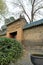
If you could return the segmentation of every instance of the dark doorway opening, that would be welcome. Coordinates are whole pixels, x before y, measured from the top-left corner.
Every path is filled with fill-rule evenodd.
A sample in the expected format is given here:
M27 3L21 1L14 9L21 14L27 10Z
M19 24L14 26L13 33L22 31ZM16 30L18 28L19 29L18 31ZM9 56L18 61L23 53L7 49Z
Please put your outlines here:
M16 40L17 32L18 31L10 33L10 38L15 38Z

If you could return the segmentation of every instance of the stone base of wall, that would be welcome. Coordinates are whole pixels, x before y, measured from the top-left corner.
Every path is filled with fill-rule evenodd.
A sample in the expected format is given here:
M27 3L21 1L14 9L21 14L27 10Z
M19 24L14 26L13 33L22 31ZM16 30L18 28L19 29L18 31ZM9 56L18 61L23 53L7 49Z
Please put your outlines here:
M40 54L39 53L43 54L43 42L38 42L26 41L26 40L21 43L23 44L25 49L29 51L29 53L31 53L34 54L32 53L38 54L36 53Z
M27 46L29 47L24 46L25 49L29 51L29 53L34 54L43 54L43 46Z
M26 47L31 46L43 46L43 40L39 41L41 40L37 41L32 40L34 41L28 40L23 40L22 42Z

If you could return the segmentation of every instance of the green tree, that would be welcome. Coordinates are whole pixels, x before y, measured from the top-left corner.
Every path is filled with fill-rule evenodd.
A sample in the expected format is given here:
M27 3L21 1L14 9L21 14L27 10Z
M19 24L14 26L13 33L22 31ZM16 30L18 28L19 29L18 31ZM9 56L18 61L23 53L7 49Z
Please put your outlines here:
M4 0L0 0L0 14L5 13L6 7L5 1Z
M11 64L15 62L22 57L23 53L23 48L22 44L17 41L17 40L10 38L1 37L0 40L0 65L11 65L9 64L13 65Z

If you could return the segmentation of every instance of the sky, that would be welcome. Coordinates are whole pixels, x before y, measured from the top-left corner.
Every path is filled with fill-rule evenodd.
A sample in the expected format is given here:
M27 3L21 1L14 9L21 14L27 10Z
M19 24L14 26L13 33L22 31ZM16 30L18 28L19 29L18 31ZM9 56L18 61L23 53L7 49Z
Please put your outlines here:
M9 11L13 13L14 13L15 16L13 17L17 18L19 16L18 13L19 13L23 10L22 9L15 5L10 2L17 2L18 4L18 0L6 0L7 2L6 1ZM22 4L23 3L25 9L29 16L30 17L31 17L31 13L30 15L31 11L31 5L29 0L21 0ZM35 17L37 21L38 20L42 18L43 18L43 16L41 14L40 17L38 13ZM27 22L29 22L29 21L25 14L24 13L26 20L27 18ZM40 11L43 13L43 12L42 8ZM41 0L37 0L39 1ZM23 1L24 2L22 2L22 1ZM43 3L42 2L42 4L43 4ZM8 7L8 5L9 5L9 6ZM36 7L37 9L37 6Z
M17 0L6 0L7 1L6 3L7 3L7 5L10 12L14 13L14 15L17 15L16 18L17 18L18 15L18 13L21 13L22 9L17 6L13 4L11 2L15 1L14 2L18 2ZM23 4L24 4L24 6L28 14L30 15L30 11L27 11L31 9L31 6L29 5L28 0L24 0ZM9 2L10 2L10 3ZM9 5L9 6L8 5Z
M22 8L20 8L17 6L11 3L11 2L15 2L19 3L18 0L5 0L5 1L7 5L7 9L8 7L9 12L6 16L6 18L8 18L12 16L16 18L15 19L19 17L20 13L22 13ZM23 6L24 4L25 9L29 16L31 16L31 13L30 15L31 11L31 5L29 1L30 0L24 0L25 1L22 0L20 1L23 1ZM0 29L1 27L1 26L5 24L4 21L4 19L1 15L0 22L1 20L0 25ZM35 15L36 20L38 20L42 18L43 18L43 16L38 16L40 15L36 16ZM30 23L26 15L23 13L23 14L25 17L28 23ZM41 15L43 12L43 10L40 11L42 12ZM36 6L36 8L37 8L37 7ZM2 21L3 21L3 22L2 23Z

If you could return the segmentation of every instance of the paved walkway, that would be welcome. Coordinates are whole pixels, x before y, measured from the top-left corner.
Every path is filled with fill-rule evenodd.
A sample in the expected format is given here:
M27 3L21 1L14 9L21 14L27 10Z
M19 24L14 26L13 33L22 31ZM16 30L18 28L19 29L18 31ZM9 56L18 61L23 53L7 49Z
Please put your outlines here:
M26 50L24 50L24 56L19 60L18 61L15 65L32 65L30 58L30 53Z
M33 47L33 48L31 47L31 49L28 48L27 49L24 49L24 54L21 59L19 59L15 64L12 64L12 65L34 65L31 62L30 56L32 53L38 53L38 54L40 53L43 54L43 50L41 50L41 48L38 49ZM10 65L11 65L11 64Z
M43 54L43 50L38 49L34 50L25 49L24 52L24 57L23 55L22 59L18 60L18 62L14 65L33 65L31 62L30 55L33 53L38 53L39 55L39 53Z

